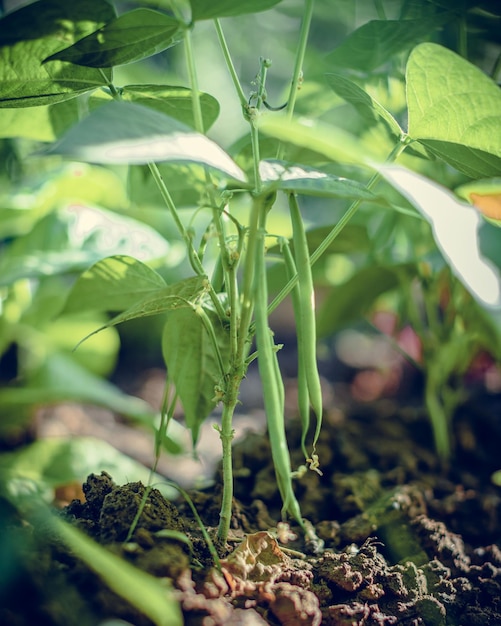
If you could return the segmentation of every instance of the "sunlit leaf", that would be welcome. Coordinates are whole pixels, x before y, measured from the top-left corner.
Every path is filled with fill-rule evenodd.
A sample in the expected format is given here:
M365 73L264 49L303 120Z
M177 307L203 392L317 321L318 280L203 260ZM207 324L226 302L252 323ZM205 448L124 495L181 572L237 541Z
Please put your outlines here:
M184 409L186 423L192 432L193 442L197 441L200 426L217 404L215 386L220 384L223 374L220 369L214 346L200 317L193 309L172 311L168 315L162 339L162 348L165 362ZM223 359L229 354L229 336L227 330L223 328L217 317L209 311L206 311L214 329L219 349Z
M193 162L215 168L238 180L245 180L244 174L229 156L214 142L174 119L148 107L126 102L111 102L93 111L90 115L68 131L60 140L45 152L52 154L57 154L80 161L113 164L142 164L154 161Z
M190 4L192 9L192 19L195 21L231 16L236 16L248 13L255 13L269 9L277 4L282 0L238 0L238 3L234 0L190 0Z
M428 149L461 171L473 177L498 175L501 170L501 91L497 85L479 69L453 52L437 44L425 43L415 48L409 58L406 74L409 118L409 135L418 140Z
M169 249L168 243L152 228L131 218L101 209L79 205L71 205L61 211L51 213L37 223L30 233L15 240L11 245L4 248L0 257L0 285L8 285L21 278L46 276L84 269L98 260L113 253L129 255L144 260L164 257Z
M40 0L9 14L0 20L0 107L17 107L36 106L58 102L106 84L111 80L111 72L76 66L67 62L55 61L42 65L43 60L99 28L116 15L113 8L108 2L93 0L79 0L79 2L68 2L64 0Z
M262 182L268 187L306 195L325 197L335 197L373 201L377 201L378 197L360 183L346 178L339 177L305 166L274 160L265 160L260 162L260 173Z
M206 289L206 278L201 276L196 276L179 281L173 284L156 290L149 295L134 304L121 313L110 320L107 324L90 335L94 334L107 327L116 325L134 319L146 317L179 309L190 309Z
M403 132L395 118L374 98L355 83L341 74L330 73L326 75L327 81L331 88L341 97L348 102L353 105L359 114L366 119L373 121L378 118L385 121L393 135L397 137L402 136Z
M74 482L83 483L90 473L105 471L111 475L118 484L134 481L148 482L150 470L142 464L121 452L104 440L93 437L75 437L69 439L62 437L41 439L14 452L0 455L0 470L5 488L9 491L22 480L33 481L40 490L51 490Z
M444 18L438 17L434 19L404 20L373 20L366 23L352 33L332 52L325 59L328 67L333 66L344 69L353 69L366 73L371 72L388 62L394 55L412 47L416 43L428 38L433 31L444 22Z
M73 286L64 308L65 313L88 310L101 311L122 311L126 309L166 286L165 282L159 274L133 257L121 255L117 255L100 260L81 275Z
M367 146L363 144L353 135L334 126L325 124L320 122L289 120L282 116L273 116L265 115L259 121L259 129L265 134L295 145L315 151L334 161L345 163L361 165L367 165L372 161L377 161L377 157Z
M501 278L499 272L492 263L483 257L480 251L478 239L478 231L482 221L482 217L475 208L459 201L448 190L416 173L397 166L386 166L380 169L384 177L405 197L415 206L430 223L436 243L454 273L475 298L485 306L501 308Z
M67 61L82 66L97 68L106 68L133 62L155 54L176 44L181 40L181 35L179 22L166 14L146 8L139 8L123 14L109 22L98 30L65 49L48 57L46 61L56 60Z
M162 85L147 84L143 85L127 85L121 89L121 100L147 106L171 117L195 129L195 122L193 114L192 90L184 87ZM201 91L199 97L205 131L210 128L219 115L219 103L214 97ZM97 106L113 99L112 95L108 91L100 90L91 96L89 100L89 106L91 110Z

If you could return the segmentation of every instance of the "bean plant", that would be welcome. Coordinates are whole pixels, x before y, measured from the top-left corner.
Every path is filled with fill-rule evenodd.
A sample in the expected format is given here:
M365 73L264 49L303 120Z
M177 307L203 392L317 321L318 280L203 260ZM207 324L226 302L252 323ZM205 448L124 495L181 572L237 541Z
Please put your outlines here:
M49 247L43 238L65 230L53 204L44 208L40 195L29 230L21 223L19 203L5 213L3 236L20 237L3 249L3 309L1 350L14 343L29 345L25 330L38 312L56 298L50 318L87 314L96 325L73 340L82 340L75 356L100 334L130 320L162 315L162 352L168 372L159 440L175 448L169 417L178 399L195 444L202 424L220 404L223 486L218 539L224 544L230 527L233 491L232 457L233 417L249 365L257 358L273 459L284 516L291 516L308 532L293 486L294 477L322 468L316 447L322 422L323 405L316 350L318 333L326 335L368 313L386 295L392 293L397 312L419 332L425 351L426 403L430 413L438 453L445 458L450 454L450 417L458 401L450 378L463 373L479 349L487 349L497 359L501 353L498 317L501 304L496 215L487 221L481 199L498 199L501 170L501 94L496 81L501 62L480 57L481 69L468 56L469 20L496 20L480 3L358 3L363 23L314 62L307 55L311 26L339 10L342 17L351 12L346 3L318 2L317 22L313 0L298 5L282 0L207 0L136 2L133 9L101 0L40 0L5 16L0 23L0 123L2 136L40 141L16 153L49 172L62 160L88 164L92 176L103 176L103 189L94 203L110 203L110 213L75 212L67 224L80 234L80 248L69 253L67 234ZM33 402L49 402L67 397L88 399L145 420L149 412L81 369L71 369L81 384L55 387L46 362L26 360L26 387L4 391L0 399L8 407L20 402L31 389ZM292 298L298 346L298 410L302 425L303 466L291 468L284 418L284 387L270 315L289 294ZM232 147L208 137L221 105L213 95L201 91L194 38L208 20L221 55L215 74L227 72L247 131ZM267 9L297 24L294 60L281 103L270 96L274 59L259 55L259 34L245 31L245 20ZM104 196L111 177L126 176L130 196L140 203L147 196L160 198L166 211L152 220L168 222L170 242L182 242L187 261L184 276L175 276L167 261L174 248L142 221L118 215L125 204ZM175 52L183 57L185 79L122 85L116 78L126 65L157 55L163 60ZM252 76L240 76L239 49L228 44L227 18L238 19L257 52ZM329 283L327 260L349 254L352 273L337 278L318 314L315 309L315 281ZM440 44L442 33L455 33L453 49ZM74 366L67 353L56 374ZM280 51L280 32L273 44ZM65 280L80 271L74 282Z

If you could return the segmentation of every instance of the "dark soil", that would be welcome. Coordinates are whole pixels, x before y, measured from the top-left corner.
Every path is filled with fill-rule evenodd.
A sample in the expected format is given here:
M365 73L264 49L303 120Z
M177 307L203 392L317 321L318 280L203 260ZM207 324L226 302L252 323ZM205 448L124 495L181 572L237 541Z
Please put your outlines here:
M462 409L455 419L456 448L453 461L445 468L434 455L429 422L420 408L398 409L390 400L345 408L338 397L336 409L328 410L318 449L323 475L310 471L297 481L296 491L304 514L325 546L305 538L297 526L279 523L281 505L271 465L267 438L254 433L235 446L236 476L234 513L229 550L223 556L219 573L185 502L168 503L157 490L152 490L131 541L124 543L145 489L139 482L117 487L106 473L90 476L84 486L85 501L73 501L61 514L115 553L156 576L171 578L188 626L251 625L267 624L290 626L324 625L488 626L501 625L501 489L492 484L491 474L501 468L499 398L482 398ZM21 568L0 608L0 623L10 626L93 626L108 618L122 619L136 626L148 626L152 623L126 602L108 590L95 575L54 542L41 546L29 543L20 549ZM220 497L220 480L213 489L190 494L208 529L217 527ZM192 540L192 553L186 543L163 532L166 528L185 532ZM299 426L290 424L291 447L299 444ZM293 466L301 465L301 454L293 452Z

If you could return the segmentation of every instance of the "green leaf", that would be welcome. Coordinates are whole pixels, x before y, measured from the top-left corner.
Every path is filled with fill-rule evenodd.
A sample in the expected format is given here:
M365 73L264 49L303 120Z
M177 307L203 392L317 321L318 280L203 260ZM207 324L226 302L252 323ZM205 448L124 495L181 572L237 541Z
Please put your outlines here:
M264 134L295 145L312 150L334 161L352 164L369 166L370 162L377 161L378 157L369 147L363 144L353 135L334 126L308 120L307 124L294 120L289 120L282 116L273 116L265 115L259 121L259 128Z
M392 134L398 138L403 135L403 131L398 123L392 115L373 97L355 83L344 76L336 73L330 73L325 76L328 83L335 93L354 106L358 113L363 117L371 122L379 118L386 122Z
M78 121L78 103L76 99L71 99L56 104L26 108L0 108L0 137L11 138L28 138L36 141L47 142L54 141L61 132Z
M308 167L276 160L262 160L259 167L261 178L264 185L271 188L305 195L325 197L335 197L373 201L377 201L378 197L360 183L345 178L339 177Z
M75 482L82 483L92 472L107 471L118 484L139 480L147 484L150 471L141 463L124 454L105 441L94 437L73 437L69 439L58 437L56 438L44 438L13 452L0 455L0 470L6 490L12 492L20 481L33 481L40 490L50 490ZM12 480L12 488L8 486Z
M192 19L195 21L231 16L236 16L249 13L255 13L269 9L277 4L282 0L238 0L238 3L233 0L190 0L190 4L192 9Z
M399 286L399 275L394 268L379 267L367 267L360 270L346 282L333 288L329 295L323 302L317 318L317 329L319 336L327 336L339 330L343 327L364 316L380 295Z
M483 256L479 247L478 233L483 219L474 207L459 201L450 191L412 171L396 166L385 166L380 169L382 175L405 197L413 204L430 223L436 244L455 275L478 301L485 306L499 310L501 306L501 274L494 264Z
M191 431L194 444L197 440L200 426L216 406L215 395L215 386L221 383L222 375L214 346L200 317L193 309L171 311L168 315L162 339L162 348L165 362L184 409L186 424ZM206 313L214 328L220 352L224 363L229 353L229 336L214 313L206 309Z
M65 313L88 310L101 311L122 311L126 309L161 289L166 287L166 283L159 274L133 257L122 255L117 255L100 260L81 275L73 286L64 308Z
M184 622L179 604L172 591L170 583L164 579L160 580L112 553L75 528L64 522L59 518L52 516L52 526L46 523L43 527L49 528L51 533L55 533L70 549L81 560L99 576L110 589L135 607L157 626L181 626Z
M244 174L229 156L215 143L203 135L172 118L148 107L126 102L111 102L100 107L71 129L55 144L45 152L49 154L57 154L81 161L112 164L142 164L154 161L193 162L215 168L240 181L245 180Z
M184 87L161 85L147 84L145 85L129 85L121 88L121 99L125 101L143 105L165 114L195 129L195 122L193 114L192 97L192 90ZM203 92L199 92L200 102L205 132L209 129L216 120L219 114L219 102L212 96ZM91 96L89 100L89 106L91 110L104 102L112 101L113 97L108 91L100 90Z
M43 60L99 28L115 16L114 8L106 2L95 0L79 0L79 2L68 2L64 0L40 0L9 14L0 20L0 107L21 107L45 105L65 100L108 83L111 79L111 72L75 66L67 62L55 61L42 65Z
M351 69L366 73L370 73L386 63L395 55L411 47L418 42L429 37L437 27L443 23L444 18L438 17L434 19L404 20L373 20L366 23L349 35L345 41L326 57L326 63L343 69Z
M497 226L501 226L501 176L495 178L478 180L462 185L454 192L471 203L493 224Z
M190 309L205 290L207 278L202 276L197 276L185 279L168 286L158 289L150 295L128 308L122 313L116 316L105 326L94 332L98 332L104 328L122 323L129 320L145 317L179 309Z
M70 62L82 66L97 68L106 68L133 62L151 56L172 46L180 41L182 35L179 22L173 18L154 10L144 8L140 8L121 15L108 23L95 32L80 40L71 46L48 57L45 61L57 60Z
M170 246L154 229L134 219L105 210L74 204L61 211L51 213L38 222L29 234L18 238L9 246L4 249L0 259L0 285L9 285L22 278L32 278L82 270L111 253L128 255L145 260L159 259L166 256Z
M432 152L471 177L496 176L501 170L501 89L479 69L453 52L437 44L425 43L415 48L409 57L406 73L409 122L409 135L420 142Z

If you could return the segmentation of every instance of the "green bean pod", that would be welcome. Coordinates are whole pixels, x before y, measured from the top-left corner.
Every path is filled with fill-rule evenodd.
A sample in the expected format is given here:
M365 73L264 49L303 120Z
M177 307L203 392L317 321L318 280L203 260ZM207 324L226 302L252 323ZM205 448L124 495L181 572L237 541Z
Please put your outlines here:
M305 375L311 404L316 415L317 421L313 444L314 448L318 439L321 427L323 411L322 395L317 363L316 346L316 326L313 282L310 259L305 229L295 194L289 194L289 204L293 235L294 249L298 279L300 315L296 319L297 327L301 330L297 341L301 341Z
M268 297L265 262L265 231L261 228L257 235L253 291L255 306L254 310L259 369L262 387L273 461L278 484L283 503L282 512L287 512L294 517L299 524L303 525L299 504L292 489L291 466L285 431L284 408L284 391L272 334L268 325L268 317L267 313Z
M301 436L301 448L306 460L310 457L306 449L306 439L310 424L310 400L305 368L305 362L303 354L304 348L304 341L302 335L302 329L300 309L301 310L300 294L298 285L296 284L291 293L294 315L296 320L297 352L298 375L297 379L298 409L301 422L302 431ZM287 280L289 280L295 276L297 271L296 266L290 248L288 240L282 239L280 243L285 265Z

